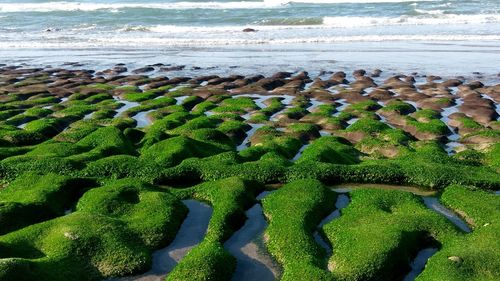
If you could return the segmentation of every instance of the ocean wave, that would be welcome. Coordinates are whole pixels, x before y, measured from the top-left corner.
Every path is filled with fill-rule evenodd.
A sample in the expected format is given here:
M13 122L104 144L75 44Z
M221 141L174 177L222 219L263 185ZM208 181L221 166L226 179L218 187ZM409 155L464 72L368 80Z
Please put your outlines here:
M122 28L118 29L119 32L151 32L154 27L140 25L136 26L130 26L128 25Z
M108 4L104 3L76 2L64 2L28 3L0 3L0 12L8 13L11 12L45 12L68 11L86 11L109 10L113 12L116 12L123 9L162 9L166 10L199 9L263 9L281 7L288 4L287 2L277 1L246 2L242 1L236 2L183 2L161 3L112 3Z
M187 26L165 25L156 25L147 27L147 31L158 33L174 34L181 33L204 33L204 34L208 33L212 34L213 33L219 33L236 32L240 33L247 26ZM136 29L140 30L145 27L140 26Z
M434 42L457 41L496 41L500 40L500 35L368 35L366 36L355 36L321 37L294 38L282 39L211 39L188 39L148 37L136 38L122 37L98 38L87 41L47 42L40 41L36 42L28 41L4 41L0 42L0 49L18 48L21 49L35 49L39 48L50 49L58 49L60 48L69 49L100 48L105 47L111 48L116 47L138 47L146 49L150 48L169 47L189 47L212 46L245 45L253 45L270 44L274 45L285 44L324 43L322 44L335 43L362 42L404 41L421 41Z
M268 26L288 26L315 25L319 25L323 24L323 18L321 17L309 17L307 18L278 18L266 19L255 22L253 24L257 25Z
M140 9L138 8L149 9L180 10L185 9L262 9L277 8L289 5L293 3L324 4L340 4L385 3L424 2L435 0L265 0L263 1L250 1L218 2L214 1L208 2L193 2L149 3L120 3L76 2L66 2L68 1L37 3L0 3L0 12L6 13L19 12L46 12L69 11L87 11L108 10L111 12L118 12L124 9Z
M426 25L436 25L477 24L500 23L500 15L494 14L470 15L442 14L443 15L421 16L404 16L391 18L387 17L328 17L288 19L272 19L262 20L249 25L235 26L180 26L174 25L132 26L128 25L124 27L117 29L118 32L148 32L168 34L190 33L199 34L235 33L240 33L245 28L253 28L260 31L269 31L303 29L321 29L344 28L357 28L381 26Z
M282 3L301 3L322 4L357 4L384 3L400 3L413 2L411 3L418 2L427 2L436 1L434 0L292 0L286 1L288 0L283 0ZM266 2L274 2L274 0L266 0Z
M415 12L421 14L437 15L441 15L445 13L444 12L443 10L428 10L418 9L414 9Z
M325 17L323 20L323 25L331 27L360 27L383 26L414 25L431 25L454 24L477 24L496 23L500 22L500 14L490 14L468 15L446 14L440 14L442 15L432 17L412 16L403 16L391 18L392 17Z
M94 30L98 28L98 25L96 24L82 24L80 25L72 28L69 30L76 32L85 31Z

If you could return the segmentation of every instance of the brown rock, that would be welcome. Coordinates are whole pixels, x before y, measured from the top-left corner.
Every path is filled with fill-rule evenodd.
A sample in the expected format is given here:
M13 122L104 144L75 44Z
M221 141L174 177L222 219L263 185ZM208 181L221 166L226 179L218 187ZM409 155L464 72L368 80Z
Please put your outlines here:
M414 88L414 84L406 81L402 81L400 78L405 76L393 76L384 81L383 85L391 89L410 88Z
M366 73L366 71L362 69L357 70L353 71L353 76L357 78L358 77L364 76Z
M439 80L443 79L441 78L443 77L432 75L428 75L427 77L426 75L426 80L429 82L433 82Z
M345 80L346 76L345 72L341 71L340 71L333 74L330 79L331 80L339 84L347 84L349 83L346 79Z
M463 82L461 80L457 79L449 79L439 84L443 87L449 88L450 87L456 87L462 84Z
M290 77L294 73L288 72L278 72L274 74L269 78L278 79L284 79Z
M382 72L382 70L378 69L374 69L376 70L373 70L370 76L374 78L380 77L380 76Z
M361 90L372 87L376 87L377 86L372 78L365 76L358 76L356 79L356 81L350 84L351 87L356 90Z
M393 99L393 93L388 90L380 88L375 88L375 89L371 91L368 95L369 97L374 99L377 100L384 101Z
M150 66L146 66L146 67L139 68L132 71L132 73L137 74L145 73L149 72L154 71L154 68Z
M182 65L178 66L162 67L158 70L162 72L176 71L180 71L184 69L185 67L185 65Z
M450 107L454 105L454 103L452 99L446 99L434 97L430 98L423 99L418 101L417 104L420 108L428 109L432 109L438 111L442 111L443 107L444 108Z

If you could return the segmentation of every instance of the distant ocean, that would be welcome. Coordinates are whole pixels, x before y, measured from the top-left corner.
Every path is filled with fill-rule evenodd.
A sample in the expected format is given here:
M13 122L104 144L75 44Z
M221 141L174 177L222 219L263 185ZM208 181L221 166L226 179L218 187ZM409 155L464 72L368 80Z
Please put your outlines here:
M500 0L413 0L291 0L236 1L114 0L103 1L93 0L67 1L21 0L0 0L0 53L13 58L24 50L44 50L49 54L51 50L78 50L87 49L100 50L111 49L178 50L189 48L231 48L264 49L317 47L328 51L331 44L349 44L367 49L375 43L384 43L375 45L378 49L422 42L455 45L458 41L462 49L469 45L486 45L486 52L493 52L497 58L500 40ZM251 28L258 32L241 32L246 28ZM417 49L422 47L413 46L409 48Z

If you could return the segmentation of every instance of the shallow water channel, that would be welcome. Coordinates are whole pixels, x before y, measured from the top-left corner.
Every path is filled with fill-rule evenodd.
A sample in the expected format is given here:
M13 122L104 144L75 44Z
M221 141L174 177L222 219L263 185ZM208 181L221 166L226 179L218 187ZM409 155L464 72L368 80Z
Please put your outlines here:
M153 122L148 118L148 114L154 111L155 110L147 110L149 111L144 111L140 112L133 117L133 119L135 119L137 123L136 127L139 128L143 128L151 124Z
M157 281L164 280L165 277L190 250L202 241L206 233L207 229L212 213L212 208L206 204L193 200L183 200L183 203L188 207L189 211L187 216L183 222L174 240L167 247L154 252L153 255L152 268L147 272L138 276L121 278L120 281L127 281L132 280L139 281Z
M268 225L263 213L261 204L259 202L246 211L247 220L243 226L230 237L224 244L224 248L236 258L237 262L237 266L233 276L232 280L243 281L256 280L260 281L275 280L279 274L279 269L266 249L262 238L264 232ZM266 191L256 198L260 200L270 193Z
M114 99L120 103L124 105L117 109L116 108L116 113L114 116L114 118L118 117L125 111L133 107L139 106L141 104L137 102L132 102L120 99L119 97L115 96L112 98Z
M237 151L241 151L249 147L251 143L250 142L251 137L253 136L258 129L264 126L264 124L248 124L252 127L251 128L250 130L246 132L246 136L245 138L240 145L238 145L236 149Z
M294 162L298 160L301 156L304 150L309 146L310 146L310 143L306 144L304 144L298 151L294 157L293 157L291 161Z
M411 270L405 277L402 281L411 281L415 280L418 275L423 271L428 260L431 257L438 251L438 248L435 248L431 247L429 248L425 248L419 251L414 259L410 264Z
M322 220L319 224L317 228L319 229L334 219L340 217L341 213L341 209L347 207L350 202L350 201L349 197L345 194L339 194L337 197L336 203L335 204L336 210ZM329 256L330 255L331 255L332 250L328 243L325 241L318 231L313 232L313 236L315 240L321 247L325 249Z
M438 198L434 197L422 197L423 200L425 205L429 208L442 215L464 232L469 233L472 231L468 224L465 221L452 211L447 208L440 203Z
M446 125L451 133L451 134L446 137L448 141L445 145L445 151L450 155L454 154L456 149L457 148L462 146L464 145L458 142L457 142L460 138L455 129L448 124L449 120L449 116L454 113L460 112L459 108L463 103L463 99L461 98L457 98L459 99L455 99L455 105L443 109L440 120Z
M286 95L282 95L283 99L282 98L281 102L284 106L285 107L276 112L270 116L269 120L274 122L279 121L279 115L282 114L288 109L293 107L292 102L295 97L295 96Z

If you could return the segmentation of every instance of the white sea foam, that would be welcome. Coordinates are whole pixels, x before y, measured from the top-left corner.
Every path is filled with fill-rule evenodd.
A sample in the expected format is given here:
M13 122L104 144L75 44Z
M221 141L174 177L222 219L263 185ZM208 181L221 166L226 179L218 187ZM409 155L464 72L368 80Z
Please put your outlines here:
M57 42L39 41L35 42L29 41L4 41L0 42L0 49L9 49L13 48L26 49L35 49L39 48L54 49L62 48L67 49L75 49L105 47L140 47L144 48L167 47L189 47L212 46L239 45L278 44L324 43L368 42L397 41L468 41L496 41L500 40L500 35L369 35L365 36L349 36L327 37L290 38L284 39L269 39L265 38L251 39L246 39L242 38L236 39L221 38L199 39L166 38L160 37L102 37L84 41L75 40L62 42Z
M128 25L117 30L120 32L148 32L169 34L190 33L197 33L201 34L214 33L214 34L232 32L240 34L243 29L248 27L253 28L259 31L266 31L318 29L347 28L354 28L380 26L423 25L442 25L471 24L485 24L500 23L500 15L493 14L471 15L464 15L445 14L436 16L420 16L382 17L325 17L317 22L321 24L307 24L313 20L305 21L304 25L297 23L290 25L273 23L268 26L265 21L256 24L241 26L189 26L167 25L161 25L143 26L145 25L132 26ZM250 33L246 36L256 36L256 33Z
M341 4L372 3L391 3L420 2L426 2L435 1L433 0L294 0L286 1L288 0L283 0L282 3L303 3L324 4ZM266 2L276 2L281 0L266 0Z
M147 26L143 25L133 26L128 25L124 27L117 30L120 32L147 32L169 34L175 35L176 34L184 34L188 33L193 34L206 34L225 34L234 32L240 34L244 28L249 27L257 28L260 30L270 30L289 29L285 26L272 27L268 27L246 26L188 26L166 25L159 25Z
M97 24L82 24L78 26L72 28L71 31L78 32L85 31L94 30L99 27L98 26Z
M356 27L379 26L408 25L441 25L448 24L446 25L459 24L477 24L496 23L500 22L500 14L490 14L468 15L446 14L432 17L418 16L382 17L326 17L322 20L324 25L332 27Z
M184 2L162 3L112 3L108 4L104 3L74 2L64 2L28 3L0 3L0 12L43 12L66 11L86 11L109 10L113 12L117 12L122 9L140 8L149 9L163 9L167 10L178 9L180 10L185 9L253 9L274 8L283 6L288 4L286 2L278 1L250 2L246 2L242 1L238 2Z
M218 2L214 1L208 2L186 2L186 1L166 3L159 2L155 3L142 3L138 2L134 3L120 3L78 2L66 2L68 1L37 3L0 3L0 12L8 13L9 12L43 12L66 11L85 11L108 10L111 12L118 12L123 9L137 8L154 9L164 9L166 10L177 9L264 9L282 7L294 3L325 4L346 4L369 3L384 3L425 2L434 0L265 0L263 1L248 1Z
M197 33L206 33L208 32L213 33L236 32L242 32L240 31L246 27L238 26L186 26L164 25L157 25L149 27L149 31L153 32L170 34L171 33L184 33L188 32Z
M444 14L444 11L442 10L427 10L419 9L415 9L415 13L416 12L420 14L438 15L440 15Z

